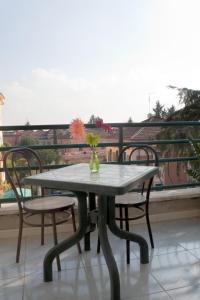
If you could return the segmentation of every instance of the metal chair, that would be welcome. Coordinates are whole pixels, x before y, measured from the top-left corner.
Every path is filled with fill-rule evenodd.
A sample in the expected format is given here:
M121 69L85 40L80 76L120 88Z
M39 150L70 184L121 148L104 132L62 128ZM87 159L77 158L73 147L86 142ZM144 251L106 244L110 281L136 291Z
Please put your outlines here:
M24 186L21 179L24 177L39 173L43 171L42 165L39 157L37 153L31 149L26 147L21 147L17 148L13 148L5 153L3 159L3 165L7 180L10 184L15 194L17 200L19 211L19 228L17 249L16 258L16 262L19 263L21 245L23 226L23 224L35 227L41 227L41 245L44 245L44 230L46 226L52 226L53 232L54 244L56 245L58 241L57 238L57 232L56 225L61 224L68 221L71 216L72 218L73 231L76 231L76 226L74 210L75 202L73 198L64 196L49 196L46 189L33 186ZM60 260L58 255L57 262L58 270L61 270ZM79 253L81 253L81 248L79 242L77 245ZM39 223L37 216L41 217ZM33 221L35 217L37 220Z
M129 232L129 222L135 220L145 217L147 225L151 246L154 249L154 244L152 232L150 223L149 214L149 202L151 189L153 181L153 177L149 180L144 182L138 187L141 192L131 192L131 197L127 200L122 196L118 196L115 201L115 205L119 210L119 216L115 218L120 222L120 228L123 229L123 223L125 223L125 229ZM122 149L119 155L118 163L123 164L130 164L151 165L158 166L159 162L158 155L154 148L148 145L142 144L130 144ZM130 264L130 241L126 241L127 247L126 246L127 256L127 263ZM137 210L138 214L134 216L129 216L129 208L133 208Z
M115 206L119 212L115 219L120 222L120 228L123 229L123 225L125 225L125 230L129 232L129 222L135 220L145 217L146 219L147 226L150 239L151 247L154 248L154 244L152 232L149 217L149 202L151 189L153 181L153 177L138 186L139 192L130 192L130 197L126 198L124 195L115 197ZM119 155L118 160L118 164L131 164L150 165L159 166L159 161L157 152L150 146L143 144L130 144L122 149ZM130 241L126 240L126 250L127 264L131 263L130 262ZM138 212L137 215L129 216L129 208L134 208ZM100 251L100 241L98 237L97 249L97 253L101 252Z

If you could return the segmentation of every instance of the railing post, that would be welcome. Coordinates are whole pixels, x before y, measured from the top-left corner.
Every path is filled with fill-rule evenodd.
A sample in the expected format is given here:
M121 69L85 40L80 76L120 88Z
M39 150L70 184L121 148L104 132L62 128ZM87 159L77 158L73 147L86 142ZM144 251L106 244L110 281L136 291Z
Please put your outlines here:
M123 126L119 126L118 129L119 127L119 141L118 139L119 143L119 153L121 153L123 146Z
M53 142L55 146L57 143L57 134L56 129L53 129Z

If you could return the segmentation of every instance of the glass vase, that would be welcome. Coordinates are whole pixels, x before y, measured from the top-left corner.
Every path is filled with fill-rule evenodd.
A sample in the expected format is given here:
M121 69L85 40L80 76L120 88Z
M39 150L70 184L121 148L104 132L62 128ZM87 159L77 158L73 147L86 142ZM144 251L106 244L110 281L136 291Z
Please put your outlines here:
M92 150L91 155L89 166L91 173L97 173L99 170L99 160L97 154L95 150Z

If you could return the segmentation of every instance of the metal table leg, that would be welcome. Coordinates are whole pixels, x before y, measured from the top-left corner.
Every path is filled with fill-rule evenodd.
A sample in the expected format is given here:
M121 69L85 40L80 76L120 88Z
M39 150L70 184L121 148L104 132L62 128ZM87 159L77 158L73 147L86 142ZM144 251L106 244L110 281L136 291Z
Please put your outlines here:
M55 257L69 248L76 244L82 239L86 232L88 223L87 210L87 194L82 192L74 192L76 195L78 199L79 222L79 225L77 230L74 235L58 244L50 249L47 253L44 259L43 267L44 275L44 280L45 282L52 281L52 264Z
M91 223L90 226L89 231L85 234L84 241L84 247L85 251L89 251L90 249L90 233L95 230L96 226L95 224ZM88 197L89 203L89 212L96 209L95 196L95 194L93 193L89 193Z
M111 293L111 300L120 300L120 282L118 269L111 249L108 238L107 233L107 197L105 196L99 196L98 201L99 212L98 217L98 223L99 235L102 249L108 268L110 277Z
M120 229L117 225L115 219L115 198L113 197L109 197L108 201L108 205L109 209L108 208L109 214L109 219L108 217L109 222L108 224L109 228L113 234L121 238L135 242L139 244L140 250L140 262L144 264L149 263L149 256L148 245L145 239L141 236L134 233L128 232Z

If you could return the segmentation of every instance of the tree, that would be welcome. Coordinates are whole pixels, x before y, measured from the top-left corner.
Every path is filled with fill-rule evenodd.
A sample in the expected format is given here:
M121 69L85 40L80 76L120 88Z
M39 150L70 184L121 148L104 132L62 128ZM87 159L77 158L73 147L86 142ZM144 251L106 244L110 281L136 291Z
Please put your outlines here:
M194 120L192 121L198 120L199 122L200 118L200 90L195 90L184 88L180 88L173 86L167 86L172 89L176 89L178 91L177 95L179 99L179 103L183 104L185 106L181 109L174 112L168 119L170 121L172 120L177 121L175 120L182 121L189 121Z
M129 117L128 122L129 123L133 123L133 121L131 117Z
M178 91L177 95L179 99L179 103L181 103L185 106L182 109L176 110L174 106L173 106L168 110L168 114L165 121L189 121L200 120L200 90L194 90L186 88L180 88L173 86L168 86L169 88L174 89ZM182 127L176 126L178 127L166 127L161 130L157 137L159 139L186 139L191 138L191 139L195 136L200 136L200 129L196 126L191 127L185 126L187 127ZM179 144L175 145L163 146L158 147L163 151L164 156L179 156L190 155L192 154L191 147L187 144Z
M50 164L57 162L59 159L59 157L56 151L57 150L46 149L42 149L44 150L38 150L38 153L42 162L47 165Z
M88 124L94 124L97 122L95 121L101 118L99 116L91 115L90 120L89 118Z
M166 108L165 107L165 106L161 104L159 100L156 103L154 108L153 109L153 113L149 115L152 116L163 119L164 120L165 120L173 114L176 110L174 105L170 106L172 107Z
M17 144L20 146L29 146L39 144L39 141L33 137L29 136L22 136L18 142Z
M174 89L178 91L178 93L177 95L179 99L179 103L182 104L184 104L186 106L197 103L200 99L200 90L196 90L185 88L180 88L173 86L169 85L168 87L172 89Z
M190 176L192 177L199 182L200 182L200 166L199 168L200 164L200 148L199 144L195 141L194 140L190 140L190 143L194 152L194 153L197 158L196 166L193 165L193 168L188 169L187 172L189 175Z
M52 164L53 162L57 162L59 158L58 154L57 154L56 150L50 149L44 149L42 150L37 150L37 152L41 160L42 164ZM19 146L26 146L37 145L39 144L39 140L33 137L29 136L22 136L18 143Z
M170 106L172 107L167 108L166 113L166 118L169 118L175 113L176 109L174 105Z
M156 103L154 108L153 109L154 114L153 112L153 114L155 117L162 118L166 115L166 112L163 104L162 106L161 103L160 104L159 99Z

